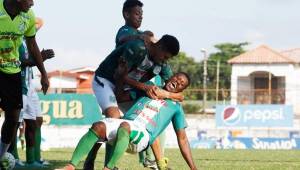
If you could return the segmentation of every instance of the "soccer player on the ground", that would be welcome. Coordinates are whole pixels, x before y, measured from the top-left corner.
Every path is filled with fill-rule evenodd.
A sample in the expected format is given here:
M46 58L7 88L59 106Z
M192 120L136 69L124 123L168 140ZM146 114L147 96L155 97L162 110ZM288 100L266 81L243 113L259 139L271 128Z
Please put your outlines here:
M103 170L113 169L117 162L127 149L129 144L131 151L141 151L145 149L154 142L155 138L167 127L171 121L176 132L178 143L182 154L190 169L197 169L193 161L187 137L185 132L186 124L184 113L180 104L169 99L163 100L154 100L148 97L141 97L125 115L126 120L122 119L106 118L93 124L89 131L81 138L74 152L70 163L64 167L64 170L74 170L81 160L98 140L105 142L109 142L113 143L114 149L112 153L111 158L105 166ZM188 86L190 82L189 78L186 73L177 73L167 81L164 87L165 90L173 92L180 92ZM166 162L162 161L158 161L159 169L166 169L167 167Z
M46 71L43 64L41 55L35 39L36 30L35 27L35 18L33 13L30 9L33 4L33 0L0 0L0 83L0 106L5 112L5 118L1 132L0 155L0 168L5 169L6 167L4 160L2 159L4 154L7 150L16 132L20 111L22 107L22 92L21 73L18 48L21 44L25 35L25 37L29 52L33 56L36 63L41 74L41 83L43 92L46 93L49 83Z
M151 44L151 40L153 37L153 33L149 31L143 32L137 29L141 26L141 24L143 17L143 10L142 12L143 3L138 0L126 0L123 5L123 9L122 11L123 17L125 21L125 25L120 28L116 36L116 48L131 40L135 40L139 39L144 41L146 48ZM94 161L96 157L97 152L100 146L97 142L89 154L84 164L84 170L92 170L94 166ZM152 167L156 166L154 157L152 153L150 147L147 151L147 155L148 159L139 159L144 166L148 166ZM122 103L119 105L122 112L125 112L134 104L135 100L131 102L124 104ZM171 93L167 95L172 99L179 100L183 100L182 94ZM111 146L107 144L106 152L111 152ZM156 144L159 150L159 142L156 142ZM160 78L158 74L154 79ZM166 98L168 96L162 96L162 98ZM110 114L105 116L110 117ZM160 135L164 138L165 135ZM106 108L102 108L103 111Z

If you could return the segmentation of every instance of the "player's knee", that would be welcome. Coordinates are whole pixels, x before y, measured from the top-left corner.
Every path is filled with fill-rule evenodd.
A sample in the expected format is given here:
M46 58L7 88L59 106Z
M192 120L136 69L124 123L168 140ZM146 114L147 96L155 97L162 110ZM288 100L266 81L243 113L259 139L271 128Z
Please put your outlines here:
M106 116L106 117L113 118L120 118L120 112L118 107L110 107L106 109L104 113Z
M130 132L130 126L128 122L123 122L120 124L120 128L123 128L127 130L129 134Z
M104 138L105 138L106 134L105 135L106 129L106 127L104 123L102 122L95 122L94 124L93 122L92 128L97 134L99 137Z

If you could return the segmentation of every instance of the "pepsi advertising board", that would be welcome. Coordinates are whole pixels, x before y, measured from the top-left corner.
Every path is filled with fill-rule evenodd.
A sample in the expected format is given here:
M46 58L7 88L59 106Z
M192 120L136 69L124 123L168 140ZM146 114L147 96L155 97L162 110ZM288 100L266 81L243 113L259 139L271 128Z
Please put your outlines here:
M217 105L216 110L216 126L219 127L293 127L293 109L291 105Z

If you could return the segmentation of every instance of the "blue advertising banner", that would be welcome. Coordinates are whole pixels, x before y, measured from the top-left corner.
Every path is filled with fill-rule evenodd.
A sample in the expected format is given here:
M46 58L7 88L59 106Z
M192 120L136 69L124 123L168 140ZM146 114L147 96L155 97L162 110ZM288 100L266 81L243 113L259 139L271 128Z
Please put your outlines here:
M293 127L293 109L291 105L217 105L216 110L216 114L215 118L217 127Z
M231 142L224 142L225 144L229 146L224 146L224 148L237 149L270 149L275 150L282 149L286 150L293 149L300 149L300 138L232 138L228 140Z
M95 97L91 94L75 94L69 93L71 94L55 94L39 95L40 99L42 113L45 124L56 125L90 125L95 122L102 118L101 111L98 105Z

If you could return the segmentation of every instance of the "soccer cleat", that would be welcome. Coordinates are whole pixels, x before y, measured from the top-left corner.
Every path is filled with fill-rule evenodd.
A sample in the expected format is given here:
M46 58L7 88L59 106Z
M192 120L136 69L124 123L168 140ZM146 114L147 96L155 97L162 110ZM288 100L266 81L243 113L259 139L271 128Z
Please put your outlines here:
M49 166L50 165L49 161L47 161L41 158L38 162L39 163L43 165L44 166Z
M25 167L32 168L42 168L46 167L42 164L36 161L32 163L27 163L26 162Z
M150 159L145 158L143 164L145 168L149 168L153 170L158 170L158 168L156 162L157 161L148 160Z
M24 167L25 165L21 160L17 159L16 160L15 166L18 167Z
M163 158L157 162L158 168L160 170L170 170L172 169L168 167L168 165L169 159L166 157Z
M59 169L53 169L56 170L75 170L75 167L73 165L69 164L64 167Z

